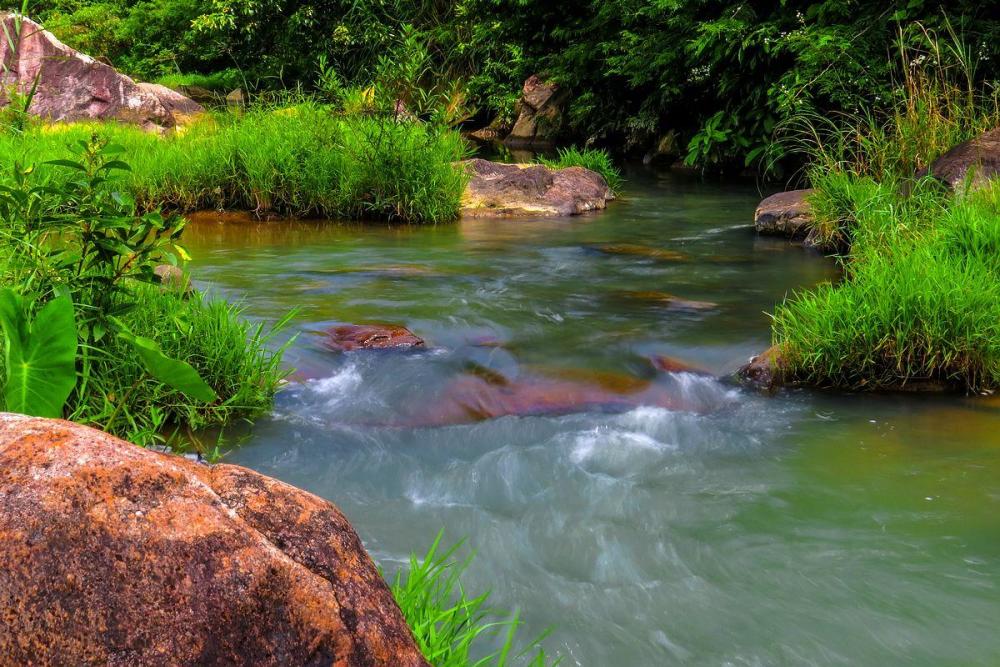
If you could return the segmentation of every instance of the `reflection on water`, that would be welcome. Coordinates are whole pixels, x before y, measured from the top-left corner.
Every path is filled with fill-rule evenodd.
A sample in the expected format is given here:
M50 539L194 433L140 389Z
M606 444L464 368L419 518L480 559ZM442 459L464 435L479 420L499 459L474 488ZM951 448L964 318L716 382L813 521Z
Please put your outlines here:
M831 263L785 242L756 238L746 224L759 197L753 189L704 185L638 173L624 197L604 213L568 220L476 220L428 228L200 219L187 230L198 282L231 299L243 299L251 316L273 320L297 306L299 336L288 357L302 378L281 395L274 415L230 458L338 502L389 574L444 527L452 538L466 537L479 554L468 577L471 590L494 589L498 605L521 608L530 633L555 625L552 645L570 665L997 664L1000 658L1000 433L1000 403L986 399L843 396L796 391L768 400L698 374L657 372L649 358L662 354L723 375L768 344L768 312L791 291L838 277ZM435 414L455 382L468 375L518 387L539 376L625 395L668 396L657 405L601 402L584 408L433 427L419 417ZM322 330L337 322L387 322L405 325L428 342L428 349L408 354L332 355L319 345ZM678 309L653 293L713 305ZM612 245L633 247L633 252L594 251Z

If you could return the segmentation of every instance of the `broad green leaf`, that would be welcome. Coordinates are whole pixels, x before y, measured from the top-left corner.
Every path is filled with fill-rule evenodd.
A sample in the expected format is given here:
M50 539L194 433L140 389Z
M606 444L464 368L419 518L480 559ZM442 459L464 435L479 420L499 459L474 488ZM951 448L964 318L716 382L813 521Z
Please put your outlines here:
M151 339L120 331L119 336L131 344L139 355L147 372L155 379L190 397L206 402L214 401L217 397L216 393L201 377L191 365L183 361L171 358L163 354L158 344Z
M61 417L65 403L76 384L76 355L78 341L73 304L69 297L63 295L49 302L38 312L33 323L29 325L21 297L10 289L2 289L0 293L0 324L6 337L6 360L7 374L4 394L7 410L35 416L56 418Z

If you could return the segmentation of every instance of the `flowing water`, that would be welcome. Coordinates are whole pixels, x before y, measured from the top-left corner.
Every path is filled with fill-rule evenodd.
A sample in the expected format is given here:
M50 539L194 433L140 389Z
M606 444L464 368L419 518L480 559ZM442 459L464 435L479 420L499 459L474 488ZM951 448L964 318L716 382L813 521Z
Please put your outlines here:
M274 415L259 422L230 459L337 502L352 521L375 558L390 575L443 528L451 540L465 537L478 554L465 580L471 592L492 589L497 606L521 609L529 635L554 627L547 645L569 665L1000 665L1000 403L990 399L831 395L797 390L767 399L699 374L656 372L647 360L656 355L672 356L722 376L769 344L767 312L788 293L837 276L830 262L784 241L756 238L748 223L759 196L754 188L702 184L641 172L632 175L624 198L605 212L567 220L475 221L424 228L293 222L258 224L201 216L187 231L198 282L230 299L243 299L249 316L273 321L294 307L301 309L293 327L300 334L286 357L300 379L279 395ZM620 409L587 408L571 414L524 414L468 424L438 424L435 417L453 382L471 370L510 381L541 377L590 381L635 396L636 386L672 399ZM323 349L321 331L341 321L402 323L428 342L418 353L332 353ZM684 308L656 291L716 305Z

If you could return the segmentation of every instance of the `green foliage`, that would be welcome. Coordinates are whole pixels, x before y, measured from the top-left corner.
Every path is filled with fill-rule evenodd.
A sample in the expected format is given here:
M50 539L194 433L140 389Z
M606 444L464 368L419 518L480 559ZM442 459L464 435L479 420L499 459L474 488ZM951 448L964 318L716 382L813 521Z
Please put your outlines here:
M774 326L775 342L785 347L795 377L813 384L866 389L895 388L923 380L934 380L975 390L1000 388L1000 253L1000 190L996 187L958 198L946 197L934 183L923 182L909 197L901 197L895 183L879 184L861 176L840 183L845 210L851 222L853 240L843 282L797 295L776 310Z
M543 157L539 158L540 162L552 168L581 167L597 172L603 177L613 193L619 193L623 183L621 175L607 151L598 149L570 147L559 149L555 158L549 158Z
M272 354L262 329L241 321L235 308L164 288L152 268L187 256L178 243L184 221L154 212L136 215L133 201L121 194L113 174L131 174L129 166L115 157L122 151L93 136L73 144L71 159L50 160L41 170L14 163L6 184L0 185L0 284L7 287L0 298L0 313L6 344L3 368L6 408L50 416L67 416L145 444L162 440L168 425L194 427L225 424L235 417L253 415L267 409L284 374L279 367L281 349ZM33 324L28 324L31 311L36 311Z
M412 554L408 569L397 574L391 588L394 596L425 657L435 667L502 667L519 664L541 667L558 664L548 660L541 646L547 633L528 642L518 650L515 646L520 622L516 612L509 618L488 606L489 591L471 599L461 585L461 576L472 562L472 556L460 561L456 555L463 545L461 541L446 550L441 547L443 532L439 534L422 559ZM487 654L488 645L498 641L500 646Z
M377 218L419 223L449 221L457 217L467 176L451 164L465 155L466 148L458 134L435 125L382 115L343 115L305 101L294 106L254 109L244 113L220 113L177 133L160 138L132 127L106 124L37 128L18 136L0 137L0 154L30 157L34 160L51 160L61 155L67 142L78 145L96 131L109 138L132 167L121 175L119 188L145 212L162 207L183 211L205 208L228 208L334 218ZM166 241L178 229L178 219L154 215L142 219ZM54 165L39 165L43 177L62 182L65 177L53 172ZM97 187L99 196L112 197L110 189Z
M33 321L29 321L28 304L10 288L0 289L0 321L5 337L5 365L7 372L4 388L4 409L29 415L54 418L61 417L65 403L76 384L77 334L72 300L65 294L50 301L39 310Z

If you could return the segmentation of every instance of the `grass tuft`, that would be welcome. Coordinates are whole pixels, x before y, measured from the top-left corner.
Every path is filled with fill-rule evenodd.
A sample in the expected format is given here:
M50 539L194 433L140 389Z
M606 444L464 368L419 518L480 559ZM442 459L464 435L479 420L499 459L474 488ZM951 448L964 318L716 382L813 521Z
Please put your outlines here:
M425 657L434 667L502 667L519 664L535 667L558 664L558 660L550 662L541 646L547 632L517 648L517 632L521 624L518 613L508 616L488 606L489 592L470 598L461 583L461 577L471 563L473 556L460 561L456 555L464 543L459 542L447 549L441 547L443 532L439 534L422 559L412 554L408 570L398 572L390 588Z

